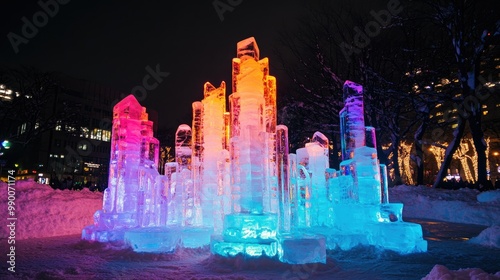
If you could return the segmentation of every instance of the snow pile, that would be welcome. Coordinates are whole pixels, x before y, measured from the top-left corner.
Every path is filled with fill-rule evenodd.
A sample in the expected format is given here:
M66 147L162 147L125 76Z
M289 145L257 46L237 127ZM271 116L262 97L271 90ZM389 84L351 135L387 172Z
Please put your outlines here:
M480 202L500 202L500 189L497 190L487 191L481 193L477 195L477 200Z
M495 225L484 230L476 237L470 238L469 242L485 246L500 248L500 225Z
M458 190L436 189L424 186L414 186L400 185L389 189L389 198L390 202L400 202L404 204L403 211L403 217L410 218L423 218L457 223L481 225L485 226L500 225L500 200L493 198L496 192L487 192L483 195L478 190L463 188Z
M15 222L15 236L17 240L32 238L50 237L55 236L77 234L81 234L82 229L86 226L93 223L93 215L95 211L102 208L102 193L96 192L92 192L87 189L81 191L61 190L54 190L48 185L39 184L31 181L17 181L13 187L15 188L14 212ZM8 199L7 184L1 181L0 188L5 191L0 192L0 205L7 205ZM3 229L0 233L0 239L7 238L9 233Z
M435 265L429 274L428 274L421 280L434 280L457 279L463 279L492 280L496 280L500 279L500 271L494 274L489 274L478 268L473 268L461 269L454 271L450 270L446 267L442 265Z

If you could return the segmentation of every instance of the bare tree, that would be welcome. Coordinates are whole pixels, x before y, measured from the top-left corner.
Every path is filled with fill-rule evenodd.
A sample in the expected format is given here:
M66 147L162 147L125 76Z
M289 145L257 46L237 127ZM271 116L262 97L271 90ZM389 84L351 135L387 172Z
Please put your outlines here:
M26 146L44 132L53 129L62 122L69 123L73 123L79 114L72 104L59 104L59 107L53 105L61 89L58 83L58 79L57 74L49 72L44 72L32 67L24 67L17 69L5 69L0 72L1 83L4 84L14 92L10 101L1 103L2 111L0 118L2 121L2 128L3 136L16 143Z
M455 67L461 90L460 98L455 98L455 106L459 108L459 114L457 118L457 125L453 133L454 137L447 147L444 161L440 169L433 187L437 187L442 181L445 176L453 155L458 147L468 122L478 159L478 182L483 184L487 181L486 160L486 143L484 139L482 120L483 111L482 106L484 100L478 96L478 90L481 86L479 79L480 65L481 59L487 46L489 37L500 32L500 21L498 17L498 10L494 11L495 4L491 1L478 1L455 0L451 1L423 1L428 7L429 20L434 23L436 27L444 30L448 40L448 45L454 56Z
M363 9L351 1L339 1L333 6L331 2L323 2L312 8L309 17L300 22L298 30L283 34L282 43L290 52L283 54L283 67L294 83L296 90L295 95L287 99L287 104L282 106L281 113L282 122L294 126L293 131L308 132L299 139L292 139L292 142L300 142L315 129L319 130L339 142L338 113L342 107L341 90L344 80L351 80L364 85L365 113L365 124L376 127L378 140L377 147L381 161L394 170L396 184L402 183L398 163L398 148L400 144L415 127L418 121L413 110L413 96L407 84L405 75L414 65L408 62L408 49L400 47L409 39L401 29L401 15L393 14L387 22L379 25L377 34L372 33L367 41L359 43L359 32L375 22L374 15L385 8L387 3L380 1L373 10ZM295 58L296 63L290 63L290 57ZM338 161L333 160L332 164L337 165ZM337 157L337 150L332 156ZM383 148L382 143L388 144Z

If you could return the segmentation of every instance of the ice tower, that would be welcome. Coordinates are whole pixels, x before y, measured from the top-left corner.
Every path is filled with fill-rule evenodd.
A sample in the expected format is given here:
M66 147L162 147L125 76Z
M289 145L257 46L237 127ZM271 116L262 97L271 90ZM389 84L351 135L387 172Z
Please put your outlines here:
M363 86L347 80L343 88L344 107L340 112L341 163L338 170L329 166L329 149L331 144L327 136L318 131L314 133L309 143L293 152L289 151L288 127L276 124L276 78L269 75L269 62L267 58L260 59L259 49L254 38L250 37L237 43L237 54L232 63L232 92L228 97L229 111L226 111L226 85L223 81L218 88L208 82L203 85L203 99L192 103L192 124L180 124L175 135L175 161L166 163L164 175L158 173L158 140L153 136L152 125L145 110L131 94L113 107L113 127L109 182L104 194L102 210L95 211L94 225L84 227L81 239L130 245L135 251L156 252L171 252L180 247L209 247L213 254L228 257L243 255L247 257L270 257L286 263L297 264L326 262L326 250L347 250L358 245L369 245L398 252L402 254L427 251L427 243L422 237L421 225L402 221L402 203L389 203L387 167L378 161L375 128L364 124Z
M318 179L310 181L312 201L308 201L311 215L306 216L312 220L306 224L306 231L311 232L325 236L327 249L350 249L357 245L371 245L404 253L427 251L427 242L423 240L421 226L417 224L404 222L402 218L402 203L389 203L387 184L387 170L385 165L379 164L377 153L375 131L373 127L365 126L363 104L363 86L347 80L343 87L344 106L340 113L341 154L343 159L338 170L324 166L317 158L320 153L318 148L313 149L313 143L327 142L315 134L311 143L307 143L305 148L298 149L296 154L301 154L298 164L305 168L312 178L322 170L326 170L326 179Z
M82 232L82 239L104 242L123 242L133 238L138 234L137 229L152 229L154 235L154 228L167 226L167 210L170 193L167 177L158 173L159 141L153 137L153 122L148 120L148 115L145 108L141 106L133 95L129 95L114 106L113 111L113 119L108 188L104 191L103 208L94 214L94 224L84 228ZM152 246L141 244L135 244L137 248L149 249L161 247L162 236L156 236L156 239L143 242L158 242ZM170 251L173 248L162 248Z
M226 256L234 256L238 254L253 256L265 255L273 257L277 254L277 242L276 237L278 225L277 210L278 206L275 179L275 142L276 116L276 95L274 77L268 75L268 58L259 60L259 50L256 40L252 37L237 43L237 57L233 59L232 92L230 96L231 115L230 134L230 152L231 180L230 184L232 205L231 213L225 215L222 234L213 236L211 247L213 253Z

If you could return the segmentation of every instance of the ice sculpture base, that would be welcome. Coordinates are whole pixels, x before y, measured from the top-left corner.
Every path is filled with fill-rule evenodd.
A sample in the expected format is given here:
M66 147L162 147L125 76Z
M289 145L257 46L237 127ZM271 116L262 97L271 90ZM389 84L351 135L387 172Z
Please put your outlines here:
M264 243L270 240L275 240L276 238L278 223L277 215L269 213L260 214L240 213L233 213L225 216L224 222L223 235L224 241L239 243L237 242L250 243Z
M401 254L407 254L427 251L427 241L423 239L421 224L396 221L398 222L371 222L363 224L364 230L355 232L343 229L322 227L311 228L311 232L324 235L326 238L326 250L349 250L357 246L374 246L386 250L391 250Z
M186 227L182 229L181 246L185 248L197 248L206 246L210 245L211 240L211 236L214 232L213 228L201 227Z
M124 243L124 236L125 230L123 229L109 230L97 228L94 224L86 227L82 230L82 240L102 242L119 243Z
M405 222L396 222L392 223L377 223L372 225L368 225L371 230L368 236L370 244L390 250L395 251L401 254L407 254L427 251L427 241L423 239L422 232L422 228L420 224Z
M219 255L225 257L234 257L238 255L242 255L246 257L261 257L263 256L273 258L277 256L278 248L278 241L270 239L263 241L259 243L235 242L231 242L225 241L223 237L219 235L215 236L214 234L211 239L211 250L212 254Z
M333 210L335 214L333 223L335 228L340 230L354 233L359 232L366 232L365 224L375 222L393 222L402 221L402 215L403 203L398 203L378 204L372 205L358 204L352 203L354 204L335 204Z
M285 263L294 264L321 263L326 263L326 239L324 236L315 234L298 233L296 234L279 234L278 238L279 242L278 252L280 261Z
M213 254L219 255L227 257L232 257L240 254L251 257L258 257L262 256L273 257L277 256L278 246L278 242L276 238L278 225L277 215L269 213L258 214L244 213L233 213L225 216L222 236L216 235L211 236L211 250Z
M94 225L96 225L100 228L103 229L113 230L121 228L133 228L138 226L137 221L137 214L128 212L122 213L106 213L101 210L97 210L94 214Z
M163 252L170 253L175 251L177 247L180 247L182 231L180 228L154 227L143 227L145 228L128 229L124 235L124 241L136 252Z

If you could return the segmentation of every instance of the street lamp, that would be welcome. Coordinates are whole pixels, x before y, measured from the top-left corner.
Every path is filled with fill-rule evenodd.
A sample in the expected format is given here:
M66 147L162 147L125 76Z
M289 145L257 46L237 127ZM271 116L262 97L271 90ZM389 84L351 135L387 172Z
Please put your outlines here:
M11 145L11 144L8 140L4 140L2 143L2 147L7 150L8 149L10 149Z

